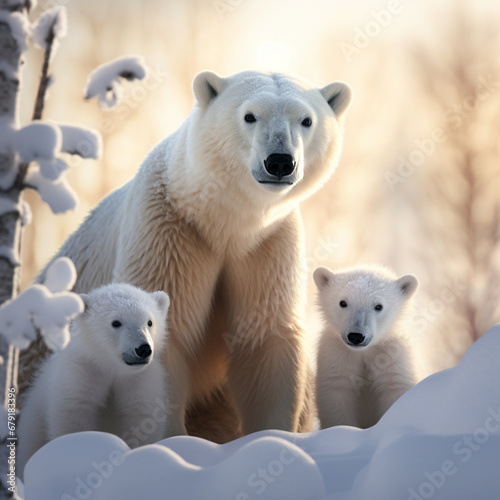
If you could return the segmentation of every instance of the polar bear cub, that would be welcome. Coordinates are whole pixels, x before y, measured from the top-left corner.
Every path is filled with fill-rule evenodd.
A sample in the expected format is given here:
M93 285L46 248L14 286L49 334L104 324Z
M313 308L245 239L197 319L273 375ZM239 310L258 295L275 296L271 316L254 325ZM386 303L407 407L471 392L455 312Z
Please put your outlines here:
M324 267L317 268L313 275L318 291L318 301L325 323L319 342L316 391L318 414L322 428L338 425L348 425L364 428L374 425L394 402L417 382L411 344L405 333L405 316L410 306L412 297L418 288L418 279L410 274L398 278L387 268L375 265L354 267L334 272Z
M80 295L85 305L85 311L70 325L71 341L65 349L53 355L43 366L33 385L27 393L19 425L19 443L18 464L21 471L32 454L49 441L59 436L79 431L102 430L116 434L128 441L131 446L155 442L163 438L166 421L166 403L165 375L161 359L161 352L166 336L166 320L170 299L164 291L149 293L130 285L115 283L98 288L85 295ZM127 440L127 436L134 436L133 440Z

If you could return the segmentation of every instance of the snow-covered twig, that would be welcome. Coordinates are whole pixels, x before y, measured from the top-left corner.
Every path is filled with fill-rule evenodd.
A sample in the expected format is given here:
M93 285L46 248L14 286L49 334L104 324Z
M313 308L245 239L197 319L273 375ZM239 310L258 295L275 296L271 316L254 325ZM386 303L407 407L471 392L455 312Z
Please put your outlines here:
M65 7L57 6L46 11L38 17L33 26L32 33L32 38L35 44L42 50L47 51L51 43L53 44L57 43L57 39L64 37L67 33L67 20ZM56 48L54 44L52 48Z
M64 37L67 31L66 7L56 6L43 13L37 20L33 28L33 40L38 47L45 51L42 73L33 115L33 120L41 119L42 115L46 92L50 82L49 65L58 47L58 39Z
M90 99L97 96L100 107L105 109L109 109L115 106L121 99L123 92L120 82L120 77L129 81L146 78L147 70L143 56L130 56L115 59L98 67L89 74L84 92L85 99Z

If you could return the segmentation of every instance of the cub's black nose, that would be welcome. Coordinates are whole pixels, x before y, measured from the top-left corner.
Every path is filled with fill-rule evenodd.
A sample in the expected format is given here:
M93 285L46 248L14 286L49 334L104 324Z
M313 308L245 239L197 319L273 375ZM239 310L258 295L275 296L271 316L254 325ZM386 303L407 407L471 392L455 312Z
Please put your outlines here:
M354 332L350 332L347 337L348 337L349 342L353 345L359 345L365 340L365 336L363 334Z
M151 354L152 352L151 348L148 344L144 344L135 349L136 354L141 358L144 359L148 358Z
M295 164L294 160L292 156L287 154L272 154L264 161L265 169L269 174L278 178L279 181L281 178L292 174L295 168Z

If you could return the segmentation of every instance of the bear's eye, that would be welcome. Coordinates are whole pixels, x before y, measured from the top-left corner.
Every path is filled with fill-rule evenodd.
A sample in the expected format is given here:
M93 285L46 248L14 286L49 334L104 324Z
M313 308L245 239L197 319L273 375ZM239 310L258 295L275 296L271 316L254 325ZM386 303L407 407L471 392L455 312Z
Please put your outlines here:
M343 301L340 301L339 305L341 306L339 307L346 308L347 306L347 305L346 301L342 300Z
M147 324L148 327L152 327L153 325L153 324L152 320L149 320Z
M307 117L301 122L302 126L306 127L310 127L312 125L312 121L311 118Z
M375 306L375 310L377 311L381 311L383 308L384 307L380 304L378 304Z
M120 321L116 320L114 320L111 324L113 328L118 328L122 326L122 323Z
M256 122L256 117L251 113L247 113L244 117L245 122L250 123Z

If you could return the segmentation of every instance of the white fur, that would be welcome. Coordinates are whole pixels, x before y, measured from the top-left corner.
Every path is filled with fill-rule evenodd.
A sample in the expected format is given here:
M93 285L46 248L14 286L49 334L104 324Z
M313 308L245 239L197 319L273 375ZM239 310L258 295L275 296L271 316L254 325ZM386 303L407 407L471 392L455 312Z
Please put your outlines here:
M53 355L45 364L27 394L19 425L19 442L18 465L21 472L32 454L47 442L64 434L88 430L103 430L117 434L133 445L157 442L163 437L166 419L165 408L166 393L164 380L165 376L161 361L161 353L166 335L166 316L169 305L169 296L161 291L150 294L127 284L112 284L97 289L82 297L85 303L85 311L71 324L71 341L65 349ZM146 344L151 347L152 352L148 358L142 360L144 364L125 364L141 361L134 349ZM155 420L156 424L154 430L150 424L138 432L145 419ZM112 326L117 320L122 326Z
M385 412L400 396L414 385L417 380L411 342L407 335L404 319L410 305L412 297L418 287L418 281L414 276L408 275L398 278L389 270L380 266L360 266L334 272L324 267L315 269L314 279L318 289L318 302L325 321L325 325L319 343L316 392L318 412L322 428L338 425L349 425L365 428L375 424ZM349 339L350 332L364 335L364 340L358 345L353 345Z
M179 129L152 149L134 179L107 197L65 243L58 254L72 258L79 276L74 289L80 293L112 281L126 282L150 290L164 290L175 299L169 314L170 344L164 356L172 405L176 408L167 428L167 435L186 434L185 410L210 398L215 390L223 389L236 408L243 433L272 428L294 431L309 428L300 424L301 415L308 414L307 422L311 422L311 406L307 392L308 363L303 326L305 299L303 274L304 242L299 203L322 186L333 173L340 154L344 114L352 97L348 86L338 81L320 89L301 79L281 74L246 72L223 78L211 72L202 72L192 82L197 105ZM280 184L263 184L267 177L264 161L272 154L289 154L296 163L295 171ZM203 421L191 432L210 438ZM248 124L245 115L254 114L256 121ZM305 118L311 118L311 126L303 126Z

